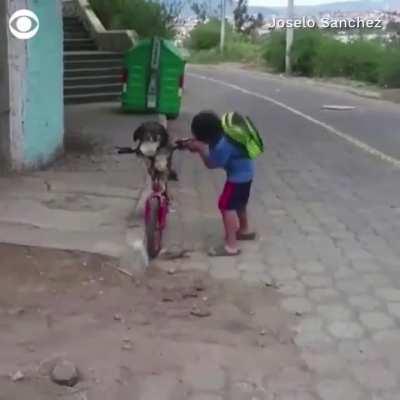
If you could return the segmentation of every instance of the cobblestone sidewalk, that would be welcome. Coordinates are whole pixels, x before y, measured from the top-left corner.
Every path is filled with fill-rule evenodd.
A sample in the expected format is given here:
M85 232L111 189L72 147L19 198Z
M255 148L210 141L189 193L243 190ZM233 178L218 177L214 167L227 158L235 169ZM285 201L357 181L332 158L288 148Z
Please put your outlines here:
M205 249L222 235L216 203L223 176L203 170L201 163L184 155L176 161L182 179L175 192L176 210L171 227L169 243L195 249L195 256L182 267L205 270L217 279L241 280L244 284L275 287L282 296L281 309L298 317L292 328L296 332L295 341L303 361L314 375L312 392L322 400L396 400L400 398L400 254L398 245L400 237L398 198L394 188L398 174L386 171L384 182L379 180L367 181L362 174L336 176L304 156L294 143L284 142L282 138L276 138L269 148L267 158L258 164L258 173L251 209L254 223L260 235L258 242L245 245L243 255L237 259L210 259L205 256ZM309 392L290 399L311 399ZM172 127L179 132L184 131L183 123ZM384 187L391 189L381 193ZM372 160L371 169L375 167Z

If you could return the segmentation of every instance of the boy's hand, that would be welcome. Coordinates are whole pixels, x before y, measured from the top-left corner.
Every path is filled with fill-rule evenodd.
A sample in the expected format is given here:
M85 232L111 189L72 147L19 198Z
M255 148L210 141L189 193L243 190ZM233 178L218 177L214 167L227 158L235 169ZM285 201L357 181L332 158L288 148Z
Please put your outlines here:
M186 146L191 152L196 153L200 152L203 149L204 145L200 141L194 140L190 140L192 141L188 142Z

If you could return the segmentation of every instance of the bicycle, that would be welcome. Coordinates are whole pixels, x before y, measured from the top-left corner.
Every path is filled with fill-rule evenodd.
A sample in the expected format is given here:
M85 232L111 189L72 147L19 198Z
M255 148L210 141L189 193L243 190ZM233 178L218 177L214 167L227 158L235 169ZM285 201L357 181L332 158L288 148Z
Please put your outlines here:
M168 187L167 183L170 171L169 167L172 161L173 153L177 150L186 150L186 145L191 139L176 140L175 145L168 149L168 153L163 154L167 162L159 162L156 157L146 157L140 150L140 146L135 149L128 147L117 147L119 154L134 154L149 161L148 168L148 172L151 178L151 192L145 202L145 214L144 212L146 249L150 259L156 258L162 249L162 239L163 233L167 225L167 221L170 205L170 198L168 194Z

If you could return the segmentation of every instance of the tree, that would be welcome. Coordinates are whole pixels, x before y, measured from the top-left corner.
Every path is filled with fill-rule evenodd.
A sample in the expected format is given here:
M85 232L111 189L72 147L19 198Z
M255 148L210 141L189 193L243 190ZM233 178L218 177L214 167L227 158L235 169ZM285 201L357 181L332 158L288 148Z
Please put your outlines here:
M175 36L175 25L184 4L184 0L166 0L162 2L154 0L90 0L90 4L105 26L109 29L130 29L135 30L140 37L148 37L157 36L171 38Z
M191 4L191 8L192 10L195 14L198 20L202 23L204 23L208 17L208 7L207 3L203 1L204 2L194 2Z
M397 34L395 35L400 35L400 23L393 20L391 20L387 25L386 30L389 32Z
M256 17L249 15L248 10L248 0L238 0L237 6L235 8L233 12L236 32L247 34L251 34L258 28L264 25L264 19L262 14L258 13Z
M220 2L217 7L213 6L214 2L210 0L201 0L203 1L192 0L190 3L191 9L195 14L198 20L203 24L207 19L216 18L216 19L220 18L221 12Z
M175 27L182 12L184 7L184 0L164 0L161 4L161 12L162 18L165 22L166 27L168 31L174 33Z
M238 0L238 3L236 7L233 12L234 16L235 29L239 32L242 32L245 25L248 21L250 17L249 18L248 11L248 1L246 0Z

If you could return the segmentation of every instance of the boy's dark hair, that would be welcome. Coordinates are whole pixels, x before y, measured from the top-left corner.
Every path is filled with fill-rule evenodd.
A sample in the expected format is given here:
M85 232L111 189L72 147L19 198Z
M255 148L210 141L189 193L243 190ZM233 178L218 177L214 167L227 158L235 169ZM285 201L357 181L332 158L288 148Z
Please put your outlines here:
M194 117L192 121L191 128L193 134L196 139L202 142L209 144L215 143L219 139L223 133L223 129L221 120L217 114L212 111L202 111Z

